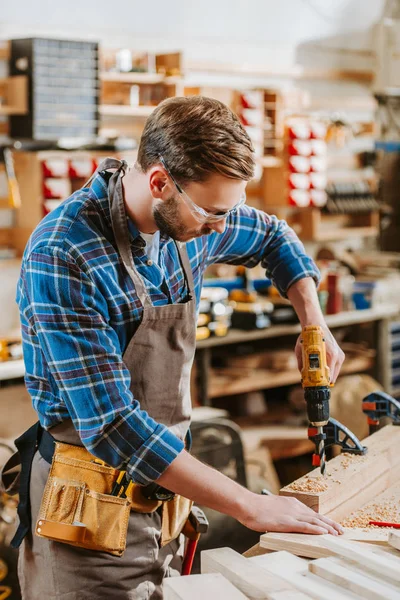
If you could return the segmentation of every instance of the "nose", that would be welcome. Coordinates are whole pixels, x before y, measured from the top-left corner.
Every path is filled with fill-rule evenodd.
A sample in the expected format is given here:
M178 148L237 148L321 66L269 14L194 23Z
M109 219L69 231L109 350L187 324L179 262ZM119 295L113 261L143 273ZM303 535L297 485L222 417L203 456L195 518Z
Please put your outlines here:
M211 223L207 223L210 228L218 233L223 233L225 229L226 223L226 218L224 218L222 219Z

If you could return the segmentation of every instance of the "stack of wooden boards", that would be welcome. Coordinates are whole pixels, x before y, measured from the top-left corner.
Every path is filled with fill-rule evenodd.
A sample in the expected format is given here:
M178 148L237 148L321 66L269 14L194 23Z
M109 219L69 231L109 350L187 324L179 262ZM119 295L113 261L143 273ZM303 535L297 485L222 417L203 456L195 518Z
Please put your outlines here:
M362 441L369 450L364 456L341 454L327 463L328 478L323 479L317 469L281 490L279 494L296 498L313 509L347 525L344 536L319 536L299 534L268 533L261 536L259 544L242 556L227 547L201 553L202 574L165 581L165 600L237 600L241 599L304 600L311 598L322 600L400 600L400 534L394 530L368 527L370 520L400 523L400 427L389 425Z
M374 544L353 541L328 535L303 537L318 539L318 545L307 551L304 545L301 551L305 553L317 553L322 557L312 561L299 557L286 551L270 552L247 558L228 548L217 549L201 552L201 575L167 579L164 584L164 600L238 600L242 599L295 600L400 600L400 533L386 533L387 541Z

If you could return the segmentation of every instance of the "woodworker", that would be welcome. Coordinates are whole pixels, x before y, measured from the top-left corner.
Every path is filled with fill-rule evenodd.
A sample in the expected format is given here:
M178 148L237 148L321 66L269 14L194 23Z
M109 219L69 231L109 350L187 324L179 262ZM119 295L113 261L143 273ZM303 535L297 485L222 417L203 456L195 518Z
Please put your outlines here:
M75 193L43 219L30 238L24 254L17 295L22 325L26 384L41 423L19 439L21 464L19 526L14 543L20 545L19 576L24 600L160 599L163 576L179 575L182 556L180 533L193 501L234 517L252 530L339 534L340 526L294 499L253 493L190 456L190 372L195 350L196 315L205 268L216 262L252 267L261 263L281 294L291 301L302 325L315 324L325 328L328 358L334 382L345 357L326 326L317 298L318 269L286 222L245 205L245 185L253 177L255 162L251 141L234 113L219 101L203 97L177 98L162 101L146 122L134 168L116 159L106 159L86 186ZM129 485L128 499L113 491L124 471Z

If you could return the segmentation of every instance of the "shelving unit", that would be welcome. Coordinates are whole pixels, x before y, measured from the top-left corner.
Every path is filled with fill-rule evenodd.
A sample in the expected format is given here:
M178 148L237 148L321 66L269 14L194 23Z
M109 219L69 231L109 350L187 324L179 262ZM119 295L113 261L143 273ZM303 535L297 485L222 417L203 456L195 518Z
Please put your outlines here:
M107 116L135 117L146 118L153 112L156 107L154 106L137 106L104 104L99 106L99 111L100 115Z
M362 214L332 215L322 214L320 210L315 208L304 209L295 213L289 220L292 225L302 240L317 242L338 241L358 237L377 237L379 233L379 212L375 211Z
M245 393L263 389L270 389L297 384L300 382L300 375L298 370L285 370L285 372L279 372L265 369L265 370L258 369L252 371L244 369L236 372L237 376L234 375L233 369L225 369L226 375L218 375L218 371L224 371L224 369L219 370L214 369L210 378L209 397L211 399L225 396ZM374 362L372 358L359 356L351 359L342 366L341 375L344 375L368 371L373 367Z
M291 370L280 373L275 371L247 372L238 368L238 378L228 377L217 379L211 369L212 350L234 345L250 343L260 340L278 339L291 336L295 341L295 336L299 334L301 330L299 323L289 325L275 325L266 329L249 331L230 330L226 337L213 337L197 342L196 361L197 370L196 385L197 398L200 405L210 405L213 399L218 397L243 393L263 389L269 389L299 383L299 374L297 370ZM397 305L382 305L372 309L344 312L332 315L326 315L326 321L329 329L375 323L374 348L376 348L376 357L375 361L369 356L358 356L343 365L342 374L348 374L369 371L373 369L378 379L385 385L385 375L390 367L390 354L386 352L388 324L400 312Z

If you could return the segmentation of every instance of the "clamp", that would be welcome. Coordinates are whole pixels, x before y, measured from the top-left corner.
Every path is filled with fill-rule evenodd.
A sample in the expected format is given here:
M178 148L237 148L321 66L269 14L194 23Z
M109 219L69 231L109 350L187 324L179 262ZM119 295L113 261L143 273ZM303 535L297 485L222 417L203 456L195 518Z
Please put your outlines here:
M348 428L335 419L330 417L327 423L323 428L323 433L318 433L318 427L309 427L308 432L308 437L315 445L316 449L316 453L314 453L312 461L313 466L317 467L320 466L320 457L318 451L319 445L321 441L324 441L325 448L334 445L341 447L341 452L363 455L367 452L367 447L363 446L362 444L355 434L351 432Z
M367 415L368 421L370 428L370 433L372 433L379 428L380 421L383 417L392 419L394 425L400 425L400 402L385 392L379 391L371 393L364 398L362 405L363 412Z

